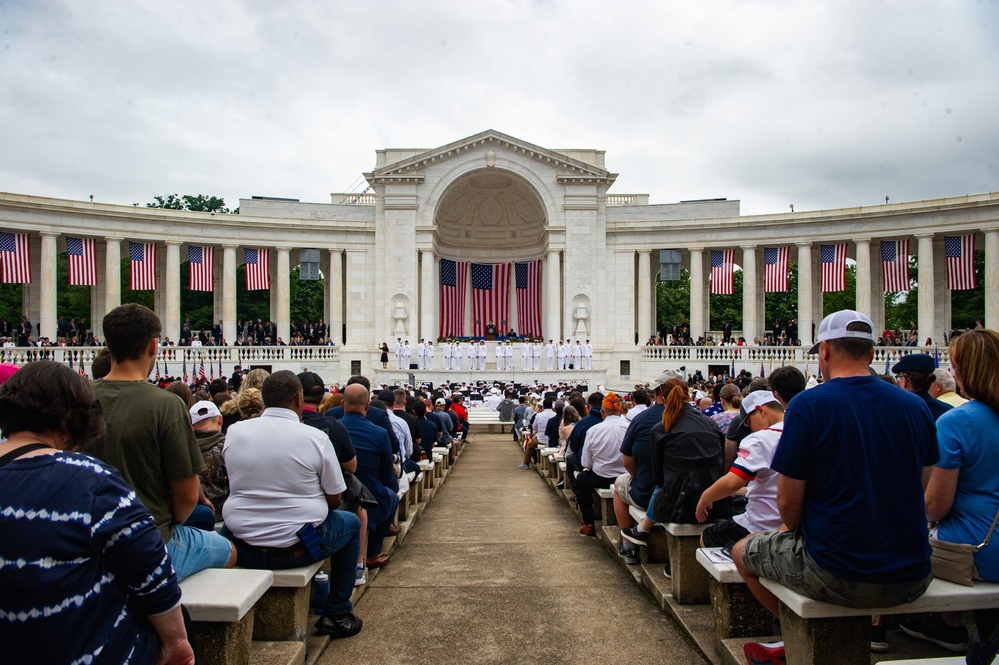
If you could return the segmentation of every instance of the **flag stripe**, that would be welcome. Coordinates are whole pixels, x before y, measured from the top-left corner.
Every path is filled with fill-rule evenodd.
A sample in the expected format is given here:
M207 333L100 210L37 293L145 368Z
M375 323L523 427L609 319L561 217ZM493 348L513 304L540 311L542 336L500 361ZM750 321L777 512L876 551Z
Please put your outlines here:
M770 248L764 247L764 254L765 276L765 292L786 292L788 289L788 270L789 248L785 247L777 248Z
M541 314L541 301L542 271L541 260L536 260L528 263L519 263L515 264L516 278L516 288L518 323L518 332L521 336L542 337Z
M821 279L821 292L829 292L843 291L846 289L845 270L846 264L847 242L833 245L820 245Z
M0 283L31 283L29 234L25 233L0 233Z
M244 248L244 259L246 266L246 276L247 290L265 290L270 288L269 281L269 249L263 248Z
M734 249L726 250L710 250L711 267L710 294L724 295L733 294L734 290Z
M945 236L945 251L947 270L947 288L953 290L968 290L975 289L977 285L975 269L975 233L959 236Z
M459 337L464 335L465 301L468 270L468 263L445 259L441 259L440 264L440 337Z
M97 285L96 271L95 238L79 238L67 237L68 275L68 285Z
M881 241L881 248L883 271L883 289L885 293L903 291L908 291L910 287L908 264L909 260L909 240Z
M129 242L130 270L130 290L156 290L156 243L145 243Z
M472 264L473 321L473 337L484 337L487 324L492 323L500 330L508 329L510 264Z
M203 291L212 292L214 288L214 247L189 245L188 249L189 257L189 289L193 291Z

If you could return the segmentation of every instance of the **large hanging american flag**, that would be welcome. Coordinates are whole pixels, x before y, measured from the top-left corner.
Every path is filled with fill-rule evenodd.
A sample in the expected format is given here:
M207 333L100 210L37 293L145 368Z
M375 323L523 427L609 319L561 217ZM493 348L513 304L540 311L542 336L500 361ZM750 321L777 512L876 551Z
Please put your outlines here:
M765 292L786 292L788 289L788 263L789 249L786 247L776 248L764 247L765 286Z
M826 293L846 290L845 274L847 247L847 242L833 245L820 245L821 281L821 291Z
M710 286L710 293L722 295L734 293L734 249L728 250L710 250L711 271Z
M440 337L459 337L464 335L465 304L468 262L458 262L446 259L441 259L440 264Z
M145 243L129 242L130 270L130 290L156 290L156 243Z
M246 266L246 274L247 290L264 290L269 289L269 249L261 248L244 248L244 259Z
M953 290L966 290L975 289L977 285L975 270L975 233L961 236L945 236L945 253L947 269L947 288Z
M542 271L541 260L537 260L527 263L515 263L516 291L518 322L518 332L521 336L538 337L542 336L541 315L541 269Z
M66 237L68 264L68 279L69 285L97 285L96 273L95 242L93 238L82 238Z
M909 243L907 239L896 241L881 241L881 250L883 269L883 287L884 293L902 291L910 290L909 267Z
M189 289L193 291L214 291L214 247L189 245L188 249L189 257Z
M29 244L29 237L27 233L0 233L0 283L31 283Z
M498 331L505 331L508 327L509 297L510 264L471 264L471 274L473 301L473 336L480 337L485 335L487 325L491 323L495 325Z

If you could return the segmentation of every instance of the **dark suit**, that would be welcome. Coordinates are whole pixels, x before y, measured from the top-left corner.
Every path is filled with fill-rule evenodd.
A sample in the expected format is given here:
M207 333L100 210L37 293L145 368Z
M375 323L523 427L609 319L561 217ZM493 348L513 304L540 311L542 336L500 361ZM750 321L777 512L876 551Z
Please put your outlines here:
M357 413L346 413L338 420L348 431L356 453L357 465L355 476L368 488L378 501L379 508L368 510L368 527L369 533L367 557L371 558L381 553L384 538L393 521L399 502L398 493L398 483L392 463L392 452L387 434L384 430ZM387 413L378 409L373 410L382 412L387 418Z
M369 408L367 412L366 419L372 423L384 429L388 434L391 449L394 454L399 454L401 459L401 449L390 420L388 414L385 410L376 408ZM328 410L328 414L339 420L343 419L344 413L344 407L341 405Z

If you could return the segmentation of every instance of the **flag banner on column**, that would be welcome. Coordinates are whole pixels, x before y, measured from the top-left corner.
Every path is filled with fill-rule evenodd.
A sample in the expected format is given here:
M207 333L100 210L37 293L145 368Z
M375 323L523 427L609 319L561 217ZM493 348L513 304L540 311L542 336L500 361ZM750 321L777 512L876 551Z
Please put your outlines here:
M975 289L977 285L975 270L975 233L961 236L945 236L945 253L947 269L947 288L951 290L966 290Z
M0 233L0 283L31 283L29 244L29 237L27 233Z
M516 291L516 296L518 319L518 331L519 336L542 337L541 314L541 298L542 270L541 259L526 263L515 263Z
M764 254L765 278L765 292L786 292L788 289L788 263L789 249L786 247L776 248L764 247Z
M834 292L846 290L845 274L847 247L847 242L833 245L820 245L821 281L821 292Z
M910 289L909 268L908 264L909 258L909 243L907 239L897 241L881 241L881 250L883 269L883 289L885 293L901 291L906 291Z
M473 301L473 337L483 337L486 333L486 326L491 323L501 332L508 328L510 264L471 264L471 274Z
M129 242L130 270L130 290L156 290L156 243L145 243Z
M68 264L68 285L97 285L96 273L95 240L91 238L80 238L66 237Z
M266 290L270 288L269 281L269 249L261 248L244 248L244 259L246 266L246 278L247 290Z
M459 337L464 335L465 300L467 279L468 263L445 259L441 259L440 264L440 337Z
M189 245L188 249L189 259L189 289L193 291L206 291L210 292L214 290L214 247Z
M733 294L734 290L734 249L727 250L711 250L710 255L711 266L710 293L722 295Z
M204 360L203 355L200 360L200 364L198 370L198 375L201 381L208 381L206 376Z

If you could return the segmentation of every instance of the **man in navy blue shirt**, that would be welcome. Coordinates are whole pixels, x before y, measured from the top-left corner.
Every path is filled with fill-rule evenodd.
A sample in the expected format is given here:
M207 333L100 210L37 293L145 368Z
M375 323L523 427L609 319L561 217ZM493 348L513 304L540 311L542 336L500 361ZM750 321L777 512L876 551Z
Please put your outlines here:
M867 316L848 309L827 316L819 326L818 343L809 352L818 354L819 368L828 381L793 398L788 406L783 435L770 468L778 472L778 507L788 531L771 531L748 536L733 548L733 559L754 595L775 615L779 612L777 598L759 583L759 577L771 578L806 596L829 603L856 608L888 607L912 601L923 594L932 579L921 478L924 469L939 460L933 419L924 401L869 374L874 348L873 324Z
M604 397L603 393L596 391L589 395L587 401L589 413L577 423L571 432L568 444L568 452L566 453L567 475L570 479L570 485L576 473L582 472L581 457L583 444L585 440L586 432L591 428L603 422L600 412L600 408Z
M402 456L402 448L396 436L387 412L381 409L376 409L372 410L368 410L366 417L369 421L384 429L388 435L392 452ZM368 391L369 395L371 390L370 381L364 376L356 375L349 378L347 386L356 384L360 384ZM337 406L327 411L327 414L339 420L343 417L345 410L343 406Z

